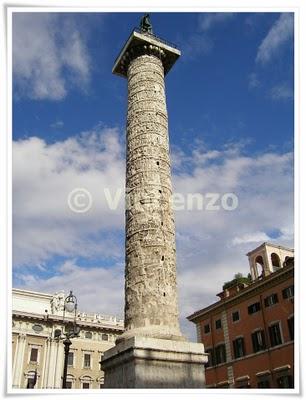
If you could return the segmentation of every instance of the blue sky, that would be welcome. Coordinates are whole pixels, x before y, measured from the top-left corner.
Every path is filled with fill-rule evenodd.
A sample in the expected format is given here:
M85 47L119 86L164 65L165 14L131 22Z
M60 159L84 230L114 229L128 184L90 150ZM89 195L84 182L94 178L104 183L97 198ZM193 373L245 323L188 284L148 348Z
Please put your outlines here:
M116 190L124 188L124 170L126 99L126 80L111 74L114 60L134 27L139 25L140 13L98 13L38 14L15 14L13 18L13 172L14 286L50 292L73 289L79 298L80 307L86 310L122 315L123 305L124 237L124 214L123 197L116 211L107 208L104 189ZM177 45L183 54L166 78L167 99L174 191L181 193L235 193L240 200L236 211L176 211L179 297L183 331L190 336L194 336L194 327L184 319L189 314L215 300L222 284L237 272L248 273L247 252L267 240L293 247L293 141L294 131L293 72L293 13L151 13L151 20L155 34ZM93 196L93 207L87 214L75 215L67 207L67 194L76 187L85 187Z

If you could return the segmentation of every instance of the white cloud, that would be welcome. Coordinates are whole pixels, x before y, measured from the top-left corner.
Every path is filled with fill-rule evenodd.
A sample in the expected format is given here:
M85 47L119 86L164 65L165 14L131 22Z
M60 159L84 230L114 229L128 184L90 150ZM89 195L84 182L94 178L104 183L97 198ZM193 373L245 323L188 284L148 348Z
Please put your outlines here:
M217 24L222 23L230 19L235 15L234 13L218 12L216 13L204 13L200 15L199 20L199 26L202 31L207 31L214 27Z
M203 34L194 34L187 38L184 38L181 42L182 48L184 55L184 60L187 60L192 59L198 56L198 55L205 54L209 53L212 49L214 45L213 41L208 37L206 35L204 38Z
M239 147L233 146L215 153L215 158L208 163L201 163L201 156L199 152L195 158L192 152L190 156L185 155L182 164L179 163L180 155L176 157L177 166L181 165L181 169L174 177L174 190L183 194L192 193L204 193L213 192L222 194L229 192L235 193L240 201L237 209L233 211L181 211L176 213L178 268L178 277L182 323L186 332L191 332L190 324L183 318L217 300L215 295L222 290L222 285L226 281L231 279L236 272L249 273L249 264L245 254L264 241L269 241L292 247L293 241L293 153L278 154L274 153L264 153L251 156L243 156ZM279 238L274 239L269 236L270 231L281 231ZM202 156L203 161L211 151L205 150ZM191 169L186 173L185 165L189 165Z
M261 86L261 83L256 73L251 73L248 77L248 85L249 89L253 89L257 88Z
M252 243L263 242L271 240L271 238L264 232L253 232L255 233L247 234L246 234L240 237L236 237L232 240L232 244L234 245L238 245L246 243Z
M270 91L270 96L272 100L280 101L281 100L288 100L293 99L293 89L289 84L285 83L280 83L272 88Z
M87 87L90 77L90 59L85 42L71 16L60 16L59 14L45 13L13 13L13 66L14 78L13 82L18 96L39 99L59 100L65 97L70 87L73 86L83 89Z
M60 120L57 120L52 123L50 125L51 128L56 129L62 128L64 126L64 122Z
M110 210L106 201L103 188L109 188L112 194L119 188L124 188L124 164L122 150L122 146L119 141L119 135L117 129L104 129L98 128L90 132L52 144L48 144L41 139L34 137L14 142L13 147L13 166L14 176L13 180L14 254L14 264L19 265L31 265L44 262L54 255L72 257L79 255L90 257L98 254L107 257L117 257L118 249L118 241L114 237L117 228L122 229L124 221L122 213L123 207L123 197L118 210ZM74 188L84 188L92 194L94 200L92 208L85 214L75 214L69 208L67 202L68 195ZM100 244L94 240L94 235L101 235Z
M261 43L259 47L257 52L256 61L262 64L268 63L274 56L278 54L283 45L293 36L294 18L293 13L282 13L278 19L273 25L266 36Z
M114 315L120 318L123 317L124 289L124 279L123 281L124 269L122 264L116 264L111 268L106 268L100 265L95 267L89 268L80 267L75 260L68 260L58 267L56 275L46 279L41 279L29 274L17 273L17 277L21 280L23 286L31 290L44 292L52 294L60 290L64 290L68 294L72 289L78 299L78 307L80 312L101 313L105 315Z
M124 257L123 239L124 235L124 204L114 211L108 209L102 189L107 186L115 192L116 188L124 188L124 149L116 129L98 129L51 145L40 139L31 138L14 142L13 152L14 156L13 180L14 184L14 253L17 276L24 286L53 292L62 289L73 289L81 298L88 311L95 311L97 302L95 296L103 296L102 304L106 303L104 313L115 314L122 310L123 300L122 288L124 280L122 261ZM249 268L246 253L270 236L268 232L277 231L281 234L275 242L292 247L293 239L293 153L276 154L271 152L244 156L240 144L229 145L222 149L207 149L198 142L196 150L188 154L188 149L172 152L176 162L176 171L173 177L174 191L184 194L213 192L223 194L231 191L239 197L239 207L234 211L176 211L178 280L181 321L185 334L195 337L195 330L192 324L186 321L186 316L216 300L215 294L221 291L222 284L238 272L248 274ZM75 260L55 268L55 272L50 278L44 279L30 276L20 265L29 265L40 268L56 254L70 260L80 256L103 260L92 267L80 267ZM67 194L76 187L84 187L93 194L93 208L86 214L72 214L67 206ZM112 267L106 268L104 258L111 258Z
M232 13L221 13L201 13L198 18L198 24L197 28L198 32L193 34L188 37L181 37L178 34L178 39L181 44L182 50L184 55L183 60L188 61L191 59L196 58L197 56L209 53L214 47L214 40L208 35L208 31L212 29L218 24L223 23L232 18L236 14Z

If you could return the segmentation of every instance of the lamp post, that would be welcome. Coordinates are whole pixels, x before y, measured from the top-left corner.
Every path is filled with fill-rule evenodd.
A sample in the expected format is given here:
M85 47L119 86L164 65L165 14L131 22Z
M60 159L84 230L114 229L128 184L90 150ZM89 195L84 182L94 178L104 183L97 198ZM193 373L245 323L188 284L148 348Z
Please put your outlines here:
M74 296L72 291L70 291L69 295L65 298L64 302L63 319L63 323L65 323L65 311L72 313L74 310L74 318L73 323L68 325L66 332L64 332L63 342L64 346L64 362L63 379L62 388L65 389L67 388L67 376L68 360L69 350L72 343L70 339L73 338L78 337L80 332L80 327L76 325L77 304L77 300L76 296ZM62 335L60 331L58 336L55 331L55 335L58 337Z
M70 346L72 343L68 336L66 337L63 342L64 346L64 355L65 353L64 362L63 381L62 388L65 389L67 388L67 374L68 362L68 358Z

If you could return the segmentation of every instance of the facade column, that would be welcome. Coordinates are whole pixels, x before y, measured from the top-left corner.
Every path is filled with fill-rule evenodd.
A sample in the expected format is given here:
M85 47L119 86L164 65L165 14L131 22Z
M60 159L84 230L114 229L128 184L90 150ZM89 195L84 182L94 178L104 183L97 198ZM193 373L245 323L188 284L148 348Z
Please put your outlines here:
M14 384L15 375L16 369L16 365L18 356L19 348L19 335L17 335L16 338L16 343L14 357L12 365L12 384Z
M64 365L63 367L64 359L64 346L62 341L61 341L57 343L57 355L56 362L55 381L55 388L60 389L62 388L62 379L63 371Z
M26 335L22 333L18 335L18 343L16 348L14 364L13 369L13 388L21 388L21 383L22 375L24 360L24 356L26 344Z
M199 321L196 325L197 341L198 343L202 343L201 330L201 324Z
M17 335L16 338L16 344L14 358L12 368L12 384L13 388L17 386L15 386L16 376L16 367L18 358L19 350L20 344L19 346L20 341L19 339L19 335Z
M46 388L47 386L47 378L48 370L49 356L50 340L52 340L48 337L46 340L44 348L45 348L44 353L44 360L42 372L41 388Z
M254 258L253 257L249 257L249 261L250 269L252 280L254 280L258 279L258 273L256 263Z
M227 362L232 362L231 346L229 334L228 323L227 317L227 313L224 309L221 314L222 327L223 329L225 343L226 359ZM229 385L231 388L234 387L234 373L232 364L229 364L227 368L227 372Z
M54 388L55 378L56 358L56 342L54 339L50 339L49 359L47 370L47 385L46 385L48 389L52 389Z

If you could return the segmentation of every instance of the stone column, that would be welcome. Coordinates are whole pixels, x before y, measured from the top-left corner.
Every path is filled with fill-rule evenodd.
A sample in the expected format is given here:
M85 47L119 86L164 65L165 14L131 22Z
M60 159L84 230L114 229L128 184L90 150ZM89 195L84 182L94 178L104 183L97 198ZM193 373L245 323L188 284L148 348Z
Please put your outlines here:
M62 380L64 364L64 346L62 341L61 341L57 343L57 350L56 367L55 386L55 388L61 389L62 387Z
M46 381L47 383L46 388L51 389L55 388L55 377L56 363L56 359L57 343L54 339L50 338L49 347L49 358L47 368L47 377Z
M13 388L21 388L21 383L23 368L24 360L24 356L26 344L26 334L21 333L18 336L16 349L16 353L14 362L13 375Z
M231 347L229 331L228 326L228 318L226 310L223 310L221 314L221 319L224 338L225 343L226 359L227 363L231 363L232 361ZM228 364L227 369L227 373L229 386L230 388L234 387L234 372L232 364Z
M178 316L176 274L176 260L174 219L171 203L172 188L171 181L168 130L168 121L166 105L164 81L164 69L161 59L154 54L144 54L131 61L127 70L128 84L127 145L126 176L126 193L127 199L126 222L126 263L125 286L125 327L127 331L124 337L130 337L136 334L147 335L151 337L183 339L179 329Z
M134 31L125 45L115 63L113 72L128 79L127 146L126 173L126 257L125 280L125 333L117 338L115 346L104 353L102 367L105 372L105 388L204 388L204 364L207 360L202 343L189 343L182 335L179 328L177 296L175 234L174 218L171 203L172 188L171 183L167 111L166 106L164 77L180 55L180 51L159 38L148 33Z
M14 356L12 366L12 386L14 389L15 382L16 370L16 366L18 361L19 345L19 335L17 335L16 338L16 343Z
M45 342L44 351L44 359L42 373L41 386L42 388L46 388L47 386L48 366L49 362L49 354L50 342L50 338L47 338Z

